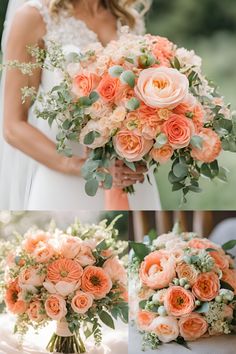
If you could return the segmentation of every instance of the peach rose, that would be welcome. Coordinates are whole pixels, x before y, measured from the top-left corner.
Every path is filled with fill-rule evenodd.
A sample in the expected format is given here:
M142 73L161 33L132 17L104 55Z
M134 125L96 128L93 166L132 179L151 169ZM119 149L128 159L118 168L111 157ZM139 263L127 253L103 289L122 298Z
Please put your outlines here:
M177 320L173 317L169 316L165 316L165 317L160 316L156 318L155 318L151 324L150 326L150 330L156 334L161 342L166 343L170 342L176 339L179 335L179 329Z
M164 305L166 309L168 314L174 316L178 317L186 315L190 313L194 310L195 306L195 300L193 294L189 291L180 286L171 286L167 291L164 301Z
M198 135L202 140L202 146L201 148L193 147L191 153L191 155L194 159L207 163L213 162L219 155L222 149L222 147L220 139L216 132L215 132L210 128L202 128Z
M84 143L84 139L87 134L91 132L96 132L100 135L96 137L95 136L94 142L88 145L86 145L86 146L92 149L94 149L103 146L109 141L110 137L110 133L108 128L103 126L99 121L90 120L86 125L81 131L79 138L80 143L83 145L85 145Z
M169 145L173 147L175 149L179 149L188 146L193 135L194 135L194 131L195 131L193 122L189 119L184 116L180 115L172 114L170 118L163 124L163 133L167 136Z
M170 160L170 159L173 154L173 148L169 145L167 144L159 148L153 148L150 152L150 156L157 162L161 164L163 164Z
M54 294L55 295L51 295L46 299L45 304L45 309L48 316L54 320L60 320L66 316L67 312L66 304L65 300L61 296Z
M53 294L57 294L62 296L65 297L72 293L77 289L80 287L81 283L80 279L78 282L72 282L60 281L55 284L54 284L48 280L43 283L44 288L50 293Z
M46 243L50 236L51 235L40 230L32 234L31 233L26 235L25 238L25 240L23 242L23 247L28 253L32 253L40 243Z
M137 315L137 324L139 329L143 331L148 331L151 324L155 317L154 313L153 313L149 311L144 310L140 310Z
M216 266L222 270L229 268L229 260L227 256L217 251L213 251L209 252L211 256L214 260Z
M36 262L41 263L45 263L49 261L53 256L55 252L53 246L48 243L40 243L33 252L32 254L36 261Z
M218 250L216 249L220 249L219 245L216 244L204 238L193 238L187 243L187 247L199 249L203 249L212 248Z
M92 307L93 301L93 295L86 293L82 291L77 291L71 302L71 306L75 313L84 314L88 311L88 309Z
M81 73L74 77L72 84L72 91L77 97L88 96L97 86L100 80L100 79L96 74L90 73Z
M208 325L206 321L200 314L196 313L193 313L189 315L180 319L179 321L180 335L187 341L193 341L203 336L206 332L208 328Z
M28 268L22 269L19 275L19 285L21 286L25 285L34 286L42 286L43 283L45 278L45 275L42 271L41 273L42 269L40 266L33 266Z
M103 265L103 267L104 271L108 274L112 281L113 282L119 282L125 285L127 282L127 276L126 271L124 267L117 257L113 257L108 259L107 259Z
M42 313L42 309L43 307L41 302L37 300L32 302L31 302L27 311L25 312L27 313L30 320L34 322L39 322L43 320L46 316Z
M59 250L62 256L66 258L72 259L76 257L80 250L81 246L81 241L76 237L63 234L62 236L61 234L60 241Z
M135 90L137 97L143 101L147 105L154 108L166 108L171 109L177 106L180 102L184 100L188 92L189 87L189 83L187 77L175 69L164 67L157 68L149 68L142 71L139 76Z
M16 315L25 313L25 312L27 309L27 303L20 298L21 293L20 292L21 290L19 286L18 279L15 280L7 285L7 289L5 295L4 300L9 311Z
M120 80L117 78L113 78L108 74L104 76L100 82L97 88L97 90L102 99L106 102L112 102L115 100L116 96L117 95L120 88Z
M198 276L196 281L192 288L192 291L196 298L202 301L210 301L214 299L218 294L220 289L220 284L218 276L213 272L205 272L207 273L203 273Z
M121 130L115 135L113 139L114 147L118 155L124 158L128 161L133 162L141 160L150 150L153 144L153 142L154 141L145 139L139 134L135 131L131 131L125 129Z
M234 294L236 295L236 269L224 269L223 272L222 280L228 283L234 290Z
M77 261L69 259L64 258L56 260L49 265L47 269L47 276L48 280L54 283L58 283L60 281L69 282L78 282L80 279L83 273L83 269Z
M204 121L204 111L202 105L197 101L195 97L189 94L184 101L177 106L173 111L173 113L186 116L190 115L193 122L195 126L197 133L202 128Z
M82 267L83 267L95 264L96 260L92 253L92 251L90 247L83 244L82 244L80 248L80 250L76 258L76 259Z
M164 302L165 297L167 292L167 289L162 289L158 291L153 295L152 300L155 303L163 304Z
M182 278L186 278L191 286L196 282L198 274L197 270L191 265L184 262L181 262L177 265L176 270L179 279Z
M143 262L141 263L140 272L139 272L142 283L152 289L160 289L166 287L172 281L176 274L175 269L175 259L165 251L159 250L161 251L155 251L146 256Z
M100 299L106 296L110 291L112 287L112 282L110 278L107 274L102 268L94 266L89 266L84 269L84 270L81 287L84 292L87 292L93 295L94 295L95 299Z
M132 88L128 85L121 84L118 88L118 89L116 93L115 100L115 104L119 106L120 104L125 105L127 101L133 97L134 97L134 92L133 88Z

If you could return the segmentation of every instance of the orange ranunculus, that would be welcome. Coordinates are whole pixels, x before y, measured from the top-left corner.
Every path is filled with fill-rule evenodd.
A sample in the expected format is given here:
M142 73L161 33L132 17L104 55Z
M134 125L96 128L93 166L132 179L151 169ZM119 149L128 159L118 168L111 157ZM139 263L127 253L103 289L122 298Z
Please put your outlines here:
M198 274L197 270L191 265L184 262L181 262L177 265L176 270L179 279L182 278L186 278L191 286L196 282Z
M59 295L53 294L48 297L45 302L45 309L48 316L54 320L60 320L65 317L67 313L66 302L63 297Z
M189 291L180 286L171 286L167 291L164 300L164 305L169 315L178 317L183 316L189 314L194 310L195 304L195 300L193 294Z
M95 89L98 84L100 79L96 74L90 73L81 73L74 77L72 84L72 92L78 97L87 96Z
M167 144L159 148L153 148L150 153L150 155L155 161L161 163L159 164L163 164L170 160L170 159L173 154L173 148L169 145Z
M223 272L222 280L228 283L234 290L234 294L236 295L236 269L224 269Z
M8 309L8 310L14 314L23 314L27 309L27 303L19 298L20 292L21 290L18 283L18 279L17 279L9 284L8 284L5 296L5 302Z
M56 283L60 281L69 282L78 282L81 277L83 273L83 269L77 261L69 259L63 258L57 260L53 262L48 266L47 273L47 277L51 282Z
M106 102L113 102L115 99L119 91L120 87L120 82L119 78L113 78L108 74L104 76L100 82L97 88L97 90L102 99Z
M94 296L89 293L86 293L82 291L77 291L75 295L72 299L71 305L73 310L77 313L82 314L86 313L91 306L92 308Z
M114 147L119 156L120 156L131 162L140 161L150 150L153 144L153 140L148 140L144 138L138 133L134 130L135 131L131 131L127 129L122 129L115 135L113 139Z
M140 310L137 315L137 324L139 329L144 331L148 331L151 324L155 317L154 313L153 313L149 311L144 310Z
M176 274L175 269L175 259L169 254L162 250L158 250L160 251L155 251L146 256L143 262L141 263L140 272L139 272L142 283L152 289L160 289L169 285L170 282L172 281Z
M181 115L172 114L170 118L163 124L163 133L167 136L169 145L170 145L175 149L179 149L188 146L192 137L194 134L195 130L194 125L191 119L186 118L185 116Z
M182 317L179 321L180 335L187 341L193 341L203 336L206 332L208 328L208 325L205 319L200 314L196 313L192 313L185 317Z
M200 274L197 278L197 279L192 288L192 291L196 298L202 301L210 301L214 299L218 294L219 293L220 285L219 278L217 274L213 272L207 272Z
M191 153L191 155L193 158L202 162L209 163L214 161L219 155L222 149L221 141L219 137L216 132L215 132L210 128L202 128L200 132L197 134L201 139L202 137L202 146L201 148L193 147Z
M108 275L102 268L94 266L89 266L84 269L84 273L83 273L81 286L82 290L91 294L97 299L100 299L106 296L107 293L109 293L112 287L112 282L109 276Z

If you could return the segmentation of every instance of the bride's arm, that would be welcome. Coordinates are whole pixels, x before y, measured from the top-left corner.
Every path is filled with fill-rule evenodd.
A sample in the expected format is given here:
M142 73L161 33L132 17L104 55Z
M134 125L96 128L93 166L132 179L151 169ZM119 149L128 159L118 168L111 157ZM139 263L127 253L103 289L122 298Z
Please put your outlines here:
M41 70L36 70L32 76L24 75L17 69L9 69L5 74L4 107L4 124L3 128L5 140L10 144L44 165L54 170L68 174L79 175L81 166L84 161L78 157L68 158L57 153L55 144L36 128L29 124L28 119L28 114L30 106L30 101L22 105L21 88L26 86L38 88L41 80ZM36 9L27 5L18 11L13 22L9 36L6 51L4 58L4 62L15 60L22 62L30 62L32 59L26 48L29 45L35 45L43 46L43 37L45 33L45 25L41 16Z

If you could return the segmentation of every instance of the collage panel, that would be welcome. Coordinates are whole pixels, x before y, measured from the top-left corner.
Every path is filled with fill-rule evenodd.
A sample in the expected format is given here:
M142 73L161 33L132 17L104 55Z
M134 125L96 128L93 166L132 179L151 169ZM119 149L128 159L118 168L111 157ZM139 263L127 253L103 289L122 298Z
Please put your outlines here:
M208 212L180 212L160 211L158 212L133 212L131 216L132 225L130 229L129 286L129 354L135 354L144 352L148 354L156 353L171 354L193 353L198 354L231 354L235 353L236 299L236 266L235 262L236 250L236 212Z
M127 283L128 217L127 213L103 212L92 213L84 212L15 212L1 211L0 216L0 321L0 354L8 354L75 353L108 354L128 354L128 294Z

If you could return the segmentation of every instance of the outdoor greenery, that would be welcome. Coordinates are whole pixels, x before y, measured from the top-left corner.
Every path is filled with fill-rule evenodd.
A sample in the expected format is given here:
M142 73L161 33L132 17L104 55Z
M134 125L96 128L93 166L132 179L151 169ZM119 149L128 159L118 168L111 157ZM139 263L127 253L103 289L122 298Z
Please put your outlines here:
M218 84L221 93L225 96L225 100L231 103L233 109L236 109L235 93L236 71L235 61L236 57L236 0L154 0L152 9L147 17L147 26L148 32L165 36L179 45L192 49L203 58L203 66L207 76ZM234 154L225 152L221 157L222 164L230 170L229 177L229 183L211 183L206 180L202 183L204 191L200 194L195 194L190 197L188 203L182 207L192 209L235 209L235 199L234 195L236 176L236 155ZM163 209L174 209L179 207L180 196L177 192L171 193L169 182L167 180L167 172L170 166L164 166L160 168L157 180L159 186L162 202ZM0 0L0 36L3 27L5 12L8 0Z

